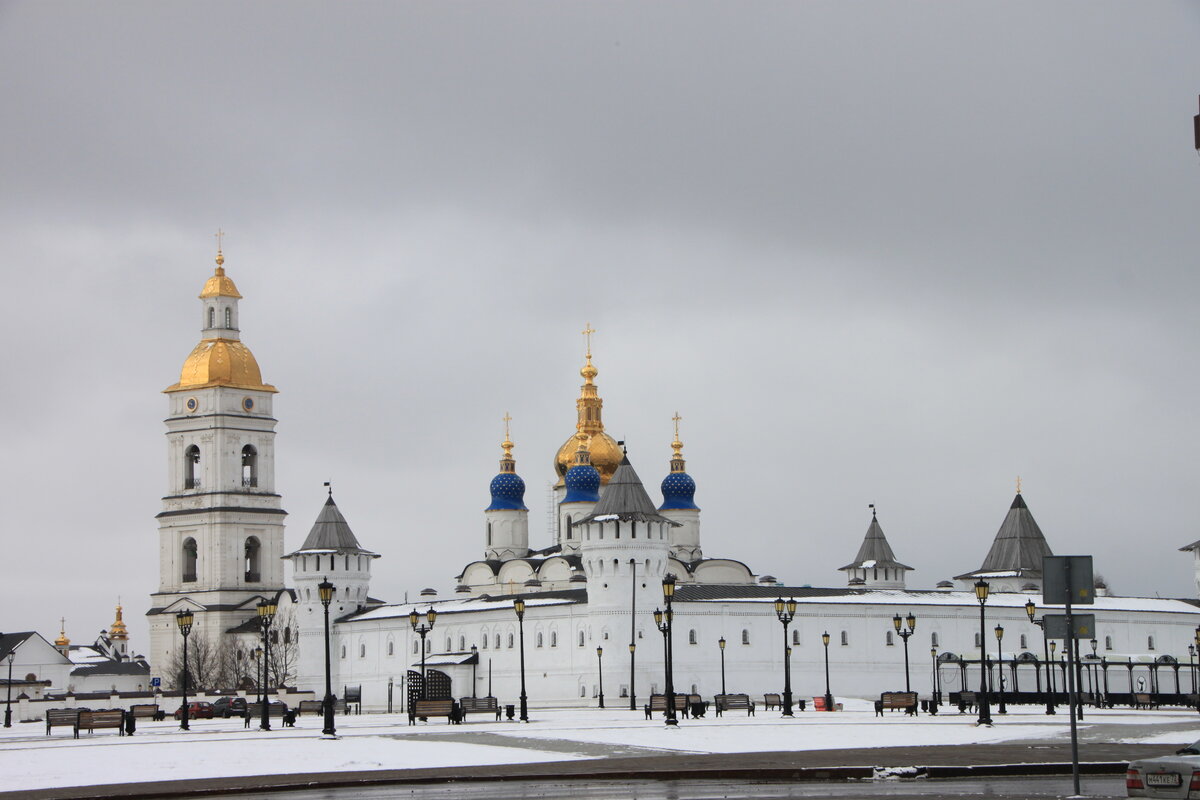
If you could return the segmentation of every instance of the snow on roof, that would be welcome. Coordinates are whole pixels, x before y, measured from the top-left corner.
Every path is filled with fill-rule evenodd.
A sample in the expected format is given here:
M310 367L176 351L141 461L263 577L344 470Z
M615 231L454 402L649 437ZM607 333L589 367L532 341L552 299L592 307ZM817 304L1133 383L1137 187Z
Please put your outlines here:
M442 601L387 605L374 608L352 617L346 621L360 621L407 617L414 610L420 615L424 615L431 606L438 614L449 613L488 611L499 611L507 613L513 613L512 601L520 595L512 596L458 599ZM564 605L579 602L582 597L582 591L579 598L559 596L546 597L542 596L524 596L526 607Z

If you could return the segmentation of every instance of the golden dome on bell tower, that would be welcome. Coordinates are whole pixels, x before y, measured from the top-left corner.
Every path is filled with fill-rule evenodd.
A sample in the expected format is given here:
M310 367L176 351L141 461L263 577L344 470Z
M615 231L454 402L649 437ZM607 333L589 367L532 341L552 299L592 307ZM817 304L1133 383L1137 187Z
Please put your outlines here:
M603 485L607 483L623 459L623 453L618 443L604 431L602 419L602 402L594 381L599 372L592 362L590 338L595 331L588 323L582 333L586 338L585 364L579 371L584 380L577 403L577 420L576 431L564 443L557 452L554 465L558 478L556 486L563 487L565 474L575 463L575 457L582 437L587 437L591 463L599 472Z
M116 608L116 614L115 619L110 628L109 635L112 640L128 640L128 635L127 628L122 617L122 606L119 602Z

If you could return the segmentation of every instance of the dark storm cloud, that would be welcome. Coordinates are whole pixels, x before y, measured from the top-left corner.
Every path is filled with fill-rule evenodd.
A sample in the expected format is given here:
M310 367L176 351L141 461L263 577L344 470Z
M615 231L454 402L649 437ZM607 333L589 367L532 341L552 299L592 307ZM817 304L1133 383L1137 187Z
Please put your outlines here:
M10 536L37 534L46 562L101 565L120 578L82 578L0 627L49 629L60 614L78 620L77 640L108 621L110 596L139 611L157 582L157 500L165 487L161 397L199 333L197 294L212 258L211 229L227 228L227 266L243 294L242 331L279 395L279 487L292 514L287 541L297 544L315 516L327 478L364 545L384 553L373 594L391 599L429 584L447 592L457 569L480 552L480 513L499 453L500 417L510 410L536 545L546 544L542 517L551 456L572 430L583 322L592 321L609 431L629 439L640 474L652 485L666 472L671 413L679 409L710 555L732 556L792 583L837 584L866 527L866 503L877 502L888 537L920 587L978 566L1023 473L1030 505L1057 552L1091 552L1118 592L1193 595L1189 563L1175 548L1200 537L1188 521L1194 450L1196 226L1200 173L1188 140L1197 87L1200 14L1189 4L1124 4L640 3L16 4L0 5L0 95L5 121L0 166L7 285L5 433ZM33 572L8 586L22 597L41 591ZM436 568L418 571L403 552L425 551Z

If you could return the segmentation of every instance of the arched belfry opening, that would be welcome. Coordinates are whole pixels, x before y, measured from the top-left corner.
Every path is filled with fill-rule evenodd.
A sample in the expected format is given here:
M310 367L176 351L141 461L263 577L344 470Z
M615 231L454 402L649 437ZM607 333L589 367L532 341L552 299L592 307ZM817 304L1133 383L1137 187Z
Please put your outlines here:
M242 475L242 487L258 487L258 454L256 448L252 445L247 444L242 449L241 457Z
M183 582L195 582L197 578L197 567L198 553L196 541L189 537L183 542L182 549L182 573L181 578Z
M244 550L245 572L245 581L248 583L256 583L261 581L260 564L260 558L261 544L258 538L254 536L246 538Z
M200 451L198 446L193 444L186 448L184 456L184 489L195 489L200 487L199 467L200 461Z

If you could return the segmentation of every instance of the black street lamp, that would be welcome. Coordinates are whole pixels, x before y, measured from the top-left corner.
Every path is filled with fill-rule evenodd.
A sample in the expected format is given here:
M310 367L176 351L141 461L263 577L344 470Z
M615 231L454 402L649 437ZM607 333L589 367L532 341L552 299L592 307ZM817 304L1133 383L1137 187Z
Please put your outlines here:
M908 647L908 641L915 630L916 617L910 612L906 616L903 621L899 614L894 615L893 620L894 629L898 635L902 638L904 645L905 667L905 692L911 692Z
M980 608L980 686L978 700L979 709L978 724L983 725L992 725L987 692L987 674L985 654L986 640L986 629L985 608L990 588L989 583L981 579L974 584L975 592Z
M271 730L269 715L269 687L270 645L269 634L270 628L277 610L276 602L265 600L256 606L263 632L263 700L261 706L261 715L260 730Z
M1200 626L1197 626L1195 633L1195 643L1196 653L1200 656ZM1194 667L1193 670L1193 683L1196 683L1196 672ZM1198 696L1197 703L1197 708L1200 712L1200 696ZM1105 677L1107 681L1107 674L1105 670ZM1107 693L1107 683L1106 685L1106 695Z
M519 626L520 680L521 686L520 699L520 721L528 723L527 699L525 677L525 658L523 628L523 619L525 611L525 601L519 597L514 600L514 610L518 619Z
M672 605L676 581L676 575L669 573L663 577L662 587L665 606L666 636L666 675L667 725L677 725L673 676L673 609Z
M425 614L426 623L420 623L420 616L415 608L410 612L409 618L411 629L420 636L421 662L421 699L427 699L426 672L426 637L433 627L437 617L437 611L430 607Z
M792 702L792 696L790 678L790 647L788 641L788 627L794 618L798 603L792 598L785 602L782 597L778 597L774 605L777 617L783 625L783 639L785 660L784 667L785 686L784 688L782 717L793 717Z
M652 614L657 628L662 633L664 652L664 667L669 689L674 690L671 681L670 648L669 635L671 618L674 612L669 609L665 613L657 607ZM668 691L667 696L667 706L664 712L666 724L671 725L678 725L674 714L673 691Z
M1043 636L1043 641L1046 664L1047 692L1047 700L1046 715L1052 715L1056 714L1053 689L1052 662L1049 649L1050 645L1046 636L1044 617L1040 619L1035 618L1036 604L1030 599L1024 606L1030 621L1041 629Z
M15 647L14 650L9 652L6 657L8 665L8 680L5 712L4 725L5 729L11 727L11 696L12 674L12 668L15 655Z
M261 646L256 646L252 652L255 661L256 675L255 673L256 702L262 702L262 650Z
M721 693L724 697L726 693L725 657L726 639L722 636L718 641L719 651L720 651L721 673Z
M932 694L929 705L929 713L932 715L937 715L940 690L939 681L939 672L937 656L937 646L932 646L931 651L932 665L933 669Z
M1007 714L1006 709L1004 691L1005 678L1003 668L1004 664L1003 659L1002 642L1004 634L1004 629L1002 625L997 624L994 630L996 635L998 650L998 656L997 669L999 677L999 704L997 709L999 714Z
M323 705L324 724L323 735L328 736L336 736L336 731L334 717L334 700L331 687L330 634L329 619L329 608L335 592L335 586L325 577L318 587L318 595L324 611L324 644L325 666L325 693Z
M472 644L471 648L472 658L472 697L473 699L477 697L477 678L478 656L478 647L476 644Z
M603 650L602 646L597 646L596 651L598 666L599 698L598 707L602 709L606 706L604 704L603 681L603 677L602 658Z
M177 626L183 638L184 651L182 689L182 710L180 730L189 730L189 712L187 695L189 675L187 653L187 640L193 624L194 616L190 610L182 610L176 614ZM10 680L11 678L11 659L10 661Z
M826 631L821 635L824 651L825 678L826 690L824 699L826 711L833 711L834 709L832 696L830 687L829 654L830 634Z
M629 687L631 706L631 710L636 710L634 696L634 685L633 681L634 677L634 668L636 648L636 643L632 641L628 644L628 648L630 655L630 689Z

